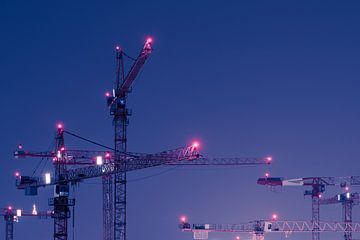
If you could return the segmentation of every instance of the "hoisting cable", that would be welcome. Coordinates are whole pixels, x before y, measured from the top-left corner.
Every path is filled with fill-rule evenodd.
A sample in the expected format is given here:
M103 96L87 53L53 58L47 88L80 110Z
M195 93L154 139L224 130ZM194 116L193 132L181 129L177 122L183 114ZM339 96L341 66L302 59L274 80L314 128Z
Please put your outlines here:
M80 139L93 144L104 148L107 149L115 151L115 149L104 145L91 140L80 136L74 133L70 132L66 130L64 130L64 133L66 133L72 136Z
M40 174L42 173L47 164L49 160L49 157L42 157L40 161L39 161L32 174L33 177L34 175L40 167L44 160L44 159L46 160L43 165L42 170L41 169ZM53 142L51 142L47 150L49 152L51 148L51 147L53 144Z
M118 151L111 147L109 147L100 143L94 141L83 137L71 132L70 132L66 130L64 130L64 133L66 133L72 136L80 139L90 143L101 147L116 152L129 156L136 157L134 156L130 153L129 153Z
M137 59L130 56L123 51L122 52L124 55L125 56L131 60L136 61Z

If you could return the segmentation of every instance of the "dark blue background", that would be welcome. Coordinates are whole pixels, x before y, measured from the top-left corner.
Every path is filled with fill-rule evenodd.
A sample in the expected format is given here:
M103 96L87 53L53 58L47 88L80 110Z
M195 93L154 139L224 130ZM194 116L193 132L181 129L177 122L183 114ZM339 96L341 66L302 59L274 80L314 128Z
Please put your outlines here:
M154 152L185 145L198 138L201 142L203 153L208 156L261 156L272 153L275 162L270 168L272 175L288 177L359 175L360 112L359 107L360 43L360 4L356 1L123 1L9 1L0 2L0 28L1 130L0 151L1 173L0 206L12 205L30 210L33 203L37 203L39 211L47 209L47 198L52 196L52 189L41 189L39 196L33 198L25 197L22 192L15 189L13 172L17 170L29 175L38 163L36 159L13 160L12 152L21 141L26 149L45 150L51 145L56 124L60 119L68 129L108 145L112 145L113 133L110 116L105 105L104 92L112 88L115 75L114 46L119 43L131 56L136 56L147 36L154 36L154 51L137 80L128 102L133 111L129 128L129 151ZM282 219L311 219L310 200L302 197L302 188L283 189L280 193L273 193L267 188L256 185L256 180L268 167L255 167L241 168L178 168L155 177L138 180L162 172L165 167L130 174L128 188L128 239L191 239L190 234L181 233L177 228L178 218L181 214L187 214L192 222L234 223L270 217L276 211ZM75 233L76 239L101 239L102 219L101 185L99 180L92 180L76 189L77 204ZM15 227L15 239L52 239L52 221L23 218ZM341 206L322 207L321 219L326 220L341 220ZM233 239L234 235L214 235L211 239ZM292 239L310 239L310 234L294 235ZM85 147L83 143L69 139L71 146ZM341 234L323 235L329 240L341 238ZM325 196L331 196L341 189L329 190ZM359 219L358 209L354 209L354 220ZM282 235L272 235L267 239L279 239ZM248 239L249 235L242 235L242 239ZM0 230L3 236L3 223Z

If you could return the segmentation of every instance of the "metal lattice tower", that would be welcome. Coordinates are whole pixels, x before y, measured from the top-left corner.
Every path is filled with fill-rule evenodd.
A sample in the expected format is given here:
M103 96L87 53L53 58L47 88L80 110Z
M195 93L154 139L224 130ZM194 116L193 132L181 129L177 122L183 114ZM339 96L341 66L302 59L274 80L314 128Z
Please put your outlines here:
M69 199L69 182L59 183L60 184L55 185L55 197L49 199L49 206L53 206L54 210L52 216L54 220L54 234L53 236L54 240L68 240L68 219L71 215L69 206L75 206L75 199ZM55 172L55 179L65 179L67 172L65 153L64 131L61 124L59 124L56 135L56 141L55 148L56 158L54 158Z
M126 106L126 99L133 82L152 51L152 39L148 38L125 78L124 75L123 51L118 47L116 48L117 70L115 87L112 93L106 93L110 114L113 118L114 132L114 149L64 130L62 126L58 126L56 137L56 145L54 151L39 152L22 150L22 147L14 153L15 158L24 157L52 158L55 168L55 176L47 181L44 177L24 176L19 174L16 178L16 185L18 189L25 189L25 195L37 195L38 187L53 186L57 187L55 197L49 200L49 204L54 207L54 240L67 240L67 222L70 215L70 207L75 205L75 199L69 199L69 185L77 184L86 179L102 177L103 185L103 227L105 240L126 240L126 172L164 165L169 166L177 165L182 166L232 166L265 165L272 163L271 157L259 158L205 158L198 151L198 143L194 142L191 146L181 147L152 154L127 152L127 135L128 117L130 113ZM113 151L112 155L108 151L70 150L64 147L64 134L65 133ZM94 162L94 157L101 157L100 164ZM89 165L85 167L74 167L78 165Z
M295 186L299 187L306 186L311 186L313 190L306 190L303 194L307 196L311 196L312 206L312 223L314 227L312 229L312 240L320 240L319 221L320 223L320 205L322 193L325 192L326 186L340 186L340 187L356 185L360 185L360 176L350 176L348 177L311 177L291 179L285 180L282 178L277 177L265 178L259 178L257 183L261 185L276 186ZM344 210L345 214L343 220L347 219L347 222L350 222L351 218L351 210L347 207L344 206ZM351 233L344 231L345 235Z
M4 218L6 226L5 227L5 240L13 240L13 228L14 216L15 216L13 212L9 209L8 208L4 214Z
M320 179L314 177L312 187L312 191L305 191L304 195L311 195L312 207L312 222L314 226L312 234L312 240L320 240L320 234L318 224L320 220L320 197L323 192L324 192L325 188L320 182Z
M340 194L338 194L333 197L324 199L320 199L320 205L338 204L341 203L342 207L342 220L346 225L345 231L344 234L344 240L352 240L352 232L349 226L351 226L352 222L352 209L354 205L359 205L359 194L357 193L351 193L349 192L349 188L345 186L345 192Z
M126 153L127 149L127 132L128 118L129 112L126 106L126 93L121 93L121 86L124 82L123 54L120 48L117 52L117 66L116 93L119 97L119 100L115 109L113 121L114 127L115 133L114 131L115 161L115 169L126 169L126 160L126 155L120 153ZM118 239L125 240L126 238L126 179L127 175L126 171L122 171L119 173L115 174L114 179L114 239Z
M20 209L16 209L16 213L10 205L8 208L2 209L2 213L0 215L4 216L5 224L5 240L13 240L14 238L14 222L18 222L20 217L36 217L45 219L52 216L52 211L46 211L27 213L29 212L24 212Z
M120 171L115 174L113 178L108 176L103 177L103 218L104 240L126 240L126 234L126 166L127 136L128 116L130 115L130 111L126 106L127 95L132 84L146 60L152 52L152 39L148 38L125 79L124 70L124 63L123 58L124 54L121 48L117 46L116 49L116 78L115 87L112 94L108 93L107 96L108 97L107 102L110 109L110 115L113 116L114 134L114 158L115 169L124 169L124 171ZM113 226L109 223L113 221ZM114 235L110 235L112 231ZM114 186L112 187L112 182Z

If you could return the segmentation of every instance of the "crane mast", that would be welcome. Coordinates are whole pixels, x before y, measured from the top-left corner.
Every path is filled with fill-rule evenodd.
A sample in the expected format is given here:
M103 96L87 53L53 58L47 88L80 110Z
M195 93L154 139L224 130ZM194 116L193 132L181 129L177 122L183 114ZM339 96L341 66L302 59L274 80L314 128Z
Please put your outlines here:
M352 222L352 209L354 205L359 205L359 194L357 193L350 193L348 190L344 193L338 194L333 197L324 199L322 197L320 200L320 205L324 205L335 204L341 203L342 207L342 221L345 223L351 224ZM344 240L352 240L352 232L348 227L344 233Z
M126 106L127 95L136 77L152 51L152 39L148 38L135 61L128 74L124 78L124 66L123 59L124 53L120 47L116 47L116 64L117 68L115 88L112 93L106 93L110 114L113 118L114 132L114 149L85 139L64 129L60 123L57 128L55 150L48 152L25 151L21 148L14 153L15 158L29 157L52 158L54 167L55 175L50 178L50 174L43 177L16 175L16 188L25 190L25 195L37 195L39 187L55 186L55 196L49 200L49 205L54 207L52 218L54 219L54 240L67 240L67 222L70 215L70 207L75 206L75 199L69 199L69 187L86 179L101 177L103 185L103 240L126 240L126 172L164 165L169 166L228 166L261 165L271 164L271 157L257 158L207 158L201 155L198 150L198 143L188 146L152 154L127 152L127 134L128 118L130 111ZM65 147L64 132L71 135L108 149L108 151L72 150ZM77 165L88 165L81 167Z
M68 240L68 220L70 217L70 207L75 206L75 199L69 199L69 183L61 181L55 185L54 198L50 198L48 202L49 206L53 206L53 213L52 217L54 220L54 240ZM56 137L55 152L57 153L57 157L54 159L55 173L55 179L64 179L67 174L67 167L65 155L64 156L65 149L64 132L62 124L59 124L57 130Z
M126 105L127 96L130 88L137 75L152 51L152 39L148 38L145 43L127 76L124 79L124 71L123 52L120 47L116 47L116 82L112 97L110 94L107 101L110 108L110 113L113 117L114 133L114 143L115 169L126 169L125 155L121 153L126 153L127 149L127 127L129 122L128 119L130 112ZM109 240L113 239L118 240L126 240L126 195L127 175L126 171L120 171L114 175L114 179L109 176L103 176L103 220L104 240ZM112 191L114 188L114 194ZM113 230L113 235L111 234Z
M279 177L263 178L258 179L257 183L261 185L276 186L294 186L296 187L309 186L313 189L309 190L305 190L304 193L305 196L311 196L312 208L312 221L314 225L312 236L312 240L320 240L320 234L319 227L318 223L320 222L320 200L327 186L338 186L343 187L355 185L360 185L360 176L351 176L347 177L310 177L291 179L285 180Z
M45 211L28 213L21 210L22 209L17 209L15 213L14 209L10 206L6 208L3 208L0 215L4 216L5 224L5 240L13 240L14 238L14 224L15 220L17 222L19 218L24 216L29 217L47 218L52 216L52 211Z

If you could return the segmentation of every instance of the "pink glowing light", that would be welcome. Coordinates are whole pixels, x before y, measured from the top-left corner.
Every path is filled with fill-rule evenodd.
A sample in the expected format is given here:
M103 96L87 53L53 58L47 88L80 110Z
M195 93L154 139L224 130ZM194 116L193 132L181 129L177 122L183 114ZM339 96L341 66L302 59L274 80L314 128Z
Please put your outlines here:
M319 193L318 196L320 198L322 198L323 197L321 193Z
M61 147L60 150L61 151L65 151L65 147Z
M278 219L278 215L277 214L273 214L272 216L272 220L276 221Z
M22 144L19 144L18 147L18 149L22 149L23 148Z
M60 122L57 126L58 129L62 129L63 127L63 126Z
M199 142L195 141L195 143L194 141L192 145L194 148L198 148L199 146Z
M186 216L182 216L180 219L182 223L186 223L187 221L187 217Z
M106 157L107 159L111 157L110 153L107 152L105 155L105 159Z
M11 211L12 210L12 206L8 206L8 210Z
M270 177L270 173L268 172L266 172L264 176L267 178L269 178Z
M240 236L236 236L235 240L236 238L236 240L240 240Z
M148 44L153 42L153 39L150 37L148 37L146 41L147 45Z
M120 50L120 46L116 46L116 50Z
M106 92L105 95L106 97L110 97L111 93L110 95L110 92Z
M348 193L350 189L347 185L345 188L346 193L347 191Z
M266 162L271 162L272 161L272 157L270 156L269 156L265 158Z
M20 172L17 171L14 173L15 177L18 177L16 178L20 177Z

